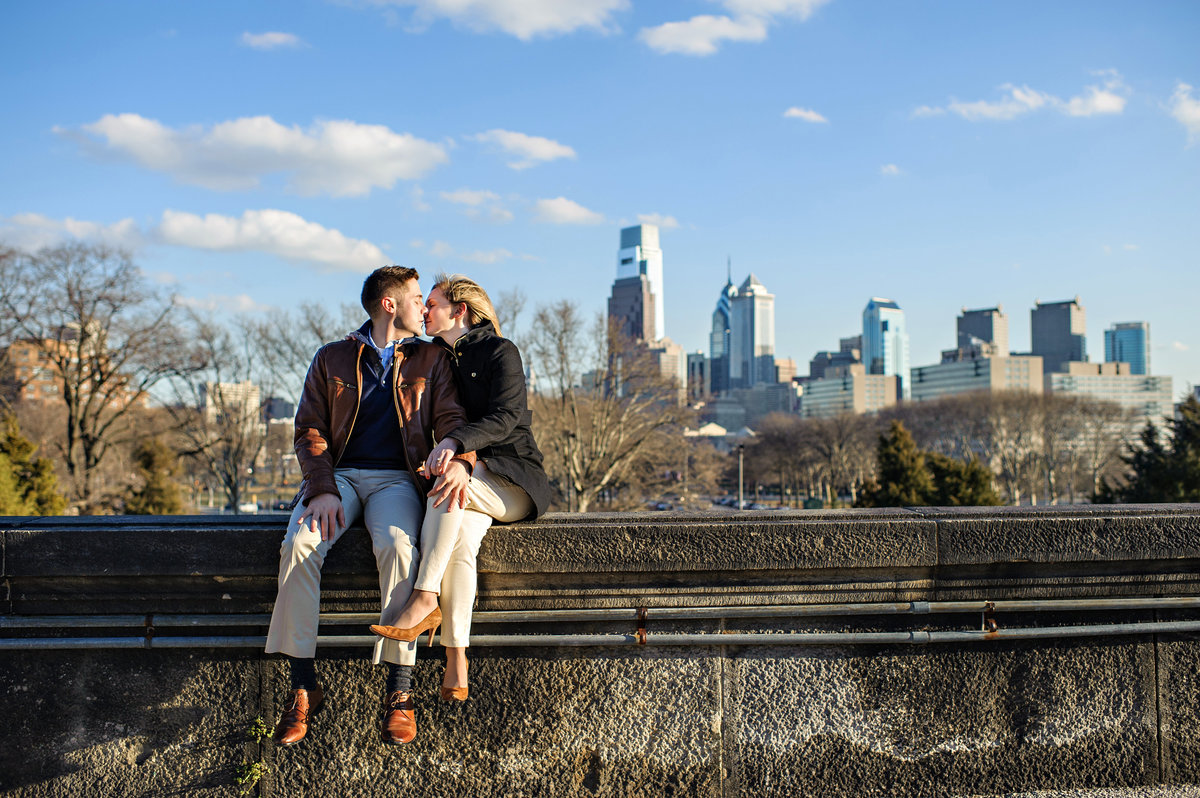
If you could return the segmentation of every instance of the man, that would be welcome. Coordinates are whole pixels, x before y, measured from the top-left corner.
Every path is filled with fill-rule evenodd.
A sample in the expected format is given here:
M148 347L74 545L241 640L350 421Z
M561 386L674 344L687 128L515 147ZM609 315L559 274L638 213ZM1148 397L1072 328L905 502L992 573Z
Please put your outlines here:
M343 341L327 344L317 352L307 374L295 421L295 449L304 479L281 549L279 588L265 651L289 656L292 690L274 736L279 745L294 745L306 736L310 716L320 708L324 693L317 681L314 661L319 612L321 567L328 551L360 514L372 540L379 572L382 624L392 624L408 599L418 567L418 540L426 494L461 504L475 458L474 452L456 456L450 469L434 483L417 473L437 440L466 423L446 357L439 348L416 339L423 322L423 304L416 270L391 265L375 270L364 282L361 299L370 319ZM377 643L372 662L388 664L381 738L387 744L410 742L417 734L410 684L416 644L385 640Z

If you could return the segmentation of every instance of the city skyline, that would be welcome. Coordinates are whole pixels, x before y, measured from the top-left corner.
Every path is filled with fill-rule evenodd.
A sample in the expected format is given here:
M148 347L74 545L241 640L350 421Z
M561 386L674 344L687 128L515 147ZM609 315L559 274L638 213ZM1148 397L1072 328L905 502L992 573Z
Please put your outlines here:
M891 297L905 310L913 366L932 364L955 342L958 309L1004 306L1011 316L1010 349L1030 351L1027 308L1080 295L1088 314L1088 358L1103 361L1103 330L1133 318L1151 323L1153 373L1173 376L1179 392L1200 381L1200 344L1189 305L1199 290L1200 58L1194 45L1200 10L1195 3L1037 2L878 6L869 16L846 0L695 0L653 4L639 0L582 0L537 13L516 0L451 5L427 0L351 4L305 0L283 7L214 2L204 7L132 1L100 7L84 2L15 5L4 10L0 81L13 112L1 132L0 242L30 248L79 234L129 246L148 275L192 306L251 311L321 300L353 304L363 275L385 262L415 265L427 280L437 271L467 272L496 295L520 286L534 307L567 298L587 313L603 313L611 282L614 232L644 222L661 228L664 333L689 352L709 349L712 310L731 257L738 275L753 273L777 298L774 355L802 362L858 329L862 305L872 295Z

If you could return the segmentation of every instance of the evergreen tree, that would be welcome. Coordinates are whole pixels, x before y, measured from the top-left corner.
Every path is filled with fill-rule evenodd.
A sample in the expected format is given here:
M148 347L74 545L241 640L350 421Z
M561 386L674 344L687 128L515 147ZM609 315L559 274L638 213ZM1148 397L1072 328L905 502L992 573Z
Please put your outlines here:
M62 513L67 503L57 491L57 478L51 461L47 458L34 456L37 447L21 434L16 417L10 414L5 418L0 436L0 484L0 513L16 515L57 515Z
M182 511L182 502L179 485L171 478L178 472L178 460L174 452L158 438L141 441L134 452L134 459L143 485L139 488L130 490L126 497L125 514L154 514L158 515L177 514Z
M1101 502L1155 503L1200 502L1200 401L1191 395L1180 407L1178 418L1169 421L1170 432L1165 441L1155 427L1148 422L1140 436L1139 444L1132 446L1122 458L1129 468L1129 479L1125 485L1115 486L1106 482L1094 500Z
M8 455L0 453L0 515L28 515L27 508L21 491L17 483L17 476Z
M939 453L925 452L926 463L936 486L935 494L928 503L935 506L996 506L1002 503L993 486L993 474L978 460L973 458L965 462Z
M859 502L860 506L875 507L889 507L916 506L928 504L935 491L932 477L926 465L924 454L917 447L911 435L899 420L893 420L888 434L879 436L878 453L878 482L867 485Z
M1001 503L993 487L993 474L977 460L962 461L938 453L921 451L901 421L893 420L888 434L880 436L878 452L878 481L867 486L857 505L865 507L935 506L993 506Z

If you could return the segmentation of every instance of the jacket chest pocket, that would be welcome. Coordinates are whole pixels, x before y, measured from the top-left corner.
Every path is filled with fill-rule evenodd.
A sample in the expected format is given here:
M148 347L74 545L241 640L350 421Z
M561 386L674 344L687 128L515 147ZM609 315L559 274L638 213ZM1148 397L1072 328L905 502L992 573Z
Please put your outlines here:
M357 386L338 377L330 377L329 381L334 397L339 397L348 392L356 392Z
M426 388L426 381L424 377L413 381L403 381L398 384L397 391L399 399L403 407L410 412L420 407L421 398Z

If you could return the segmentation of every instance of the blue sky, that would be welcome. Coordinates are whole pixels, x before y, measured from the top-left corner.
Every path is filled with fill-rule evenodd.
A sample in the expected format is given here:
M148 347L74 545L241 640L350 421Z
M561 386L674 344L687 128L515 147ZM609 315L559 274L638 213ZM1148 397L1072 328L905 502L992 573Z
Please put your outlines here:
M1103 330L1116 321L1150 321L1153 372L1175 376L1177 392L1200 380L1200 4L1193 2L852 2L848 0L401 0L171 3L6 3L0 13L0 91L8 107L0 133L0 239L30 248L71 236L98 237L134 248L142 268L191 303L228 309L293 306L304 299L355 300L363 274L384 261L470 274L495 293L520 285L533 305L565 298L600 312L615 274L619 227L642 219L662 222L667 334L689 350L706 349L710 315L731 257L736 282L752 271L777 297L777 355L796 357L802 374L811 355L860 330L862 308L872 294L894 298L908 314L913 366L933 363L953 342L958 309L1004 304L1014 349L1027 349L1033 302L1080 297L1087 311L1090 356L1103 360Z

